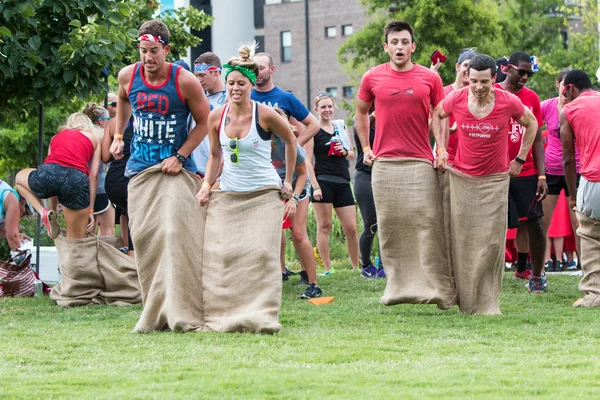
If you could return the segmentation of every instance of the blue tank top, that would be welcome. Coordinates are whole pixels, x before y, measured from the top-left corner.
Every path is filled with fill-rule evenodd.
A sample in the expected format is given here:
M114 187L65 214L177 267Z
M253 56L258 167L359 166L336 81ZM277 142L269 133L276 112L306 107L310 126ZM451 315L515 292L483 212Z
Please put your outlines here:
M14 189L4 181L0 180L0 226L4 226L6 215L6 211L4 207L4 201L7 194L12 192L19 200L21 198L15 189Z
M188 134L187 123L190 112L188 107L179 90L177 80L182 67L170 63L169 73L165 82L158 86L151 86L145 80L140 62L135 65L129 89L128 98L132 106L134 132L131 144L131 155L126 166L125 176L130 177L152 166L159 164L165 159L174 155L187 139ZM195 164L191 157L184 162L183 167L191 172L198 171Z

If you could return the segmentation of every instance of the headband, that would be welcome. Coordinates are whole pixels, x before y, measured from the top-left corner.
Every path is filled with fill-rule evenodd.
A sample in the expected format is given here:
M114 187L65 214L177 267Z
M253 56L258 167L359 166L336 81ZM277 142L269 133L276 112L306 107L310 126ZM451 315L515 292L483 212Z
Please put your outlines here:
M255 72L248 68L243 66L224 64L223 66L226 71L225 75L225 79L226 81L228 75L233 71L237 71L248 78L254 86L255 84L256 86L256 76Z
M208 71L221 71L220 67L209 64L203 63L194 63L194 73L196 73Z
M138 37L137 41L139 42L143 41L158 42L167 45L170 43L168 39L165 39L160 36L156 36L151 34L145 34Z

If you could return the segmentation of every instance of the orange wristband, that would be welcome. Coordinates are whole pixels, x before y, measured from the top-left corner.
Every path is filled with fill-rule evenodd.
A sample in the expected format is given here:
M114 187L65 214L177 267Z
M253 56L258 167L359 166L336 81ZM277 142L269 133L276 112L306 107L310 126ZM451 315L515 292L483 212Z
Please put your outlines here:
M443 148L437 148L436 150L436 154L438 154L438 155L442 153L442 152L446 152L446 148L441 147Z
M90 208L89 211L89 213L94 213L94 209L92 208Z
M114 139L123 139L123 135L121 134L115 134L114 137Z
M545 180L547 179L545 175L539 175L538 177L538 181L541 180Z
M371 147L370 146L367 146L363 147L362 151L364 152L368 150L371 150Z

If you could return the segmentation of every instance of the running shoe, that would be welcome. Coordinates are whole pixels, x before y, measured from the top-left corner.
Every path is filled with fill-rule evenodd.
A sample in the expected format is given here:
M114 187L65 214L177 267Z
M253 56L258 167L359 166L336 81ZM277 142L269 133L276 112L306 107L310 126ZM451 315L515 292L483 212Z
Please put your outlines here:
M547 277L545 273L542 273L540 277L540 278L542 281L544 289L548 287L548 282Z
M286 273L282 273L282 281L288 281L289 279L289 278Z
M317 286L318 285L313 283L308 286L303 294L299 295L301 299L308 299L320 297L322 296L322 290Z
M545 271L548 272L555 272L555 265L553 261L551 260L550 260L546 262L545 267Z
M368 266L363 267L361 272L361 276L368 279L373 279L377 277L378 269L372 264L366 265Z
M574 261L569 261L566 266L566 270L569 271L573 271L577 270L577 263Z
M540 278L533 278L529 279L529 283L527 288L529 292L533 293L534 294L541 294L545 292L544 284L543 283L542 278L538 277Z
M561 261L557 260L555 263L555 271L558 272L564 272L566 269L565 265L563 265Z
M298 274L300 275L300 279L298 283L298 285L309 285L308 278L306 271L302 271Z
M324 277L329 276L334 273L334 269L332 267L330 270L326 271L322 274L320 274L318 275Z
M514 275L516 279L529 280L531 277L531 270L527 270L527 269L522 272L517 271L516 270Z
M294 276L298 274L297 273L293 271L289 270L286 266L286 272L285 272L288 277L290 276Z
M48 234L52 239L56 239L60 234L60 227L57 221L57 217L56 213L52 210L44 208L42 215L42 222L45 226Z
M378 268L376 277L379 278L383 278L385 279L387 277L383 267L379 267L381 268Z

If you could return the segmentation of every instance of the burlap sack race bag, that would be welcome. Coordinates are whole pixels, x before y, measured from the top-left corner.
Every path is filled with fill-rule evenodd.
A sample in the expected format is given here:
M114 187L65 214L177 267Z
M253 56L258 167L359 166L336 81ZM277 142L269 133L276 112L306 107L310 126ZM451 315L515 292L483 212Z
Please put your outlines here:
M600 221L594 220L579 212L575 212L580 225L577 229L577 233L581 239L581 252L580 257L583 273L583 277L579 284L579 289L584 293L584 297L576 301L573 305L575 307L593 307L600 306Z
M106 304L118 306L127 306L141 303L141 294L139 286L139 281L135 264L134 258L126 255L119 251L120 241L120 237L98 237L98 253L97 258L98 268L103 278L105 285L104 289L100 294Z
M61 275L59 283L53 287L50 293L50 298L55 301L60 306L81 306L93 304L105 304L100 294L104 289L105 285L97 264L97 240L96 236L90 236L80 239L68 239L61 234L55 241L59 263L59 267Z
M202 279L205 321L207 330L225 332L275 333L281 329L278 318L281 303L282 289L279 249L281 237L281 224L284 209L278 188L265 188L249 192L216 191L211 193L207 211L204 235L204 248L202 264Z
M141 333L160 330L187 331L202 330L204 324L202 306L201 262L202 248L202 234L204 227L204 211L198 204L195 197L201 185L199 177L184 170L176 175L168 175L162 172L161 166L157 165L146 170L131 179L128 187L130 228L136 251L135 260L139 278L144 309L133 331Z
M442 203L442 195L437 173L430 162L424 159L404 158L399 159L379 158L374 163L372 174L372 185L378 220L379 239L387 277L387 284L381 302L386 305L405 303L418 304L435 304L442 309L447 309L456 304L456 298L447 251Z
M509 177L508 173L474 177L450 169L445 173L449 174L450 192L450 225L452 262L460 312L467 314L500 315L499 298L502 286L507 220Z

